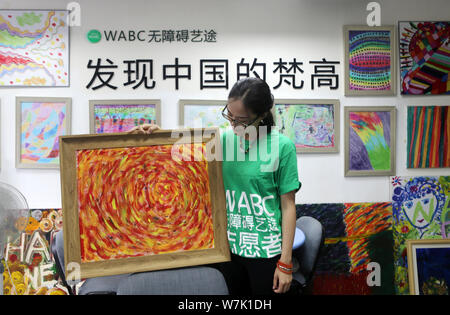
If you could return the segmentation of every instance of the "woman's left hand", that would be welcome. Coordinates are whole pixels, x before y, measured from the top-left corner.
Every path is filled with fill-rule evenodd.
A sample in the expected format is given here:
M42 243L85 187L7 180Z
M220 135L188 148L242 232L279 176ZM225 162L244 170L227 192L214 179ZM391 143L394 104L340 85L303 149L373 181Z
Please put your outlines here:
M286 293L290 288L292 280L292 274L287 274L281 271L277 268L275 270L273 282L273 289L275 293Z

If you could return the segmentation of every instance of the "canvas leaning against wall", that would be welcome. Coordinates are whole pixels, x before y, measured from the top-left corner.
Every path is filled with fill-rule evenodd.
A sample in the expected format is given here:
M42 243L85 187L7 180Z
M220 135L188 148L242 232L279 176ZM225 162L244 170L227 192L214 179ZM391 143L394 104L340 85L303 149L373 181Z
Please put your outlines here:
M65 263L75 262L79 264L82 278L179 267L225 261L229 259L229 251L226 233L226 209L220 158L212 161L210 151L222 154L218 139L218 128L179 131L186 137L172 137L172 132L159 130L150 135L110 134L70 136L62 137L62 165L61 172L64 221ZM205 136L195 138L196 131Z
M345 294L363 295L386 294L394 294L393 242L392 227L392 207L390 202L383 203L340 203L318 204L296 204L297 217L310 216L320 221L325 231L325 241L318 260L312 286L312 294L336 295ZM375 270L382 271L376 275L370 273Z
M35 86L46 87L69 87L69 27L67 23L69 11L65 10L0 10L0 25L2 25L0 32L0 87L31 87Z
M408 272L410 291L411 295L450 295L450 239L444 239L440 240L407 240L408 267Z

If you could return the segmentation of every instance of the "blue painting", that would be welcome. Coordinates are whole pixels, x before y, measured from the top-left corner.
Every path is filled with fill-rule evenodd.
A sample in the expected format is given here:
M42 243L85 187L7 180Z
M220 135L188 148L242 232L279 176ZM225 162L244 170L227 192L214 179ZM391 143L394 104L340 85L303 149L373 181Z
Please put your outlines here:
M445 248L417 248L416 252L417 270L419 290L419 295L449 295L450 277L450 247Z

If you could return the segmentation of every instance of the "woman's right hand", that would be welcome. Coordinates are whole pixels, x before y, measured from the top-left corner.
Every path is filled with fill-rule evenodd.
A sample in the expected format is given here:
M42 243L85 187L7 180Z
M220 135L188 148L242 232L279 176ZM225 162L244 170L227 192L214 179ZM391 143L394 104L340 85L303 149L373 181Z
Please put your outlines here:
M128 131L127 133L132 134L150 134L154 132L155 130L159 130L160 128L158 125L154 124L141 124L143 125L136 126Z

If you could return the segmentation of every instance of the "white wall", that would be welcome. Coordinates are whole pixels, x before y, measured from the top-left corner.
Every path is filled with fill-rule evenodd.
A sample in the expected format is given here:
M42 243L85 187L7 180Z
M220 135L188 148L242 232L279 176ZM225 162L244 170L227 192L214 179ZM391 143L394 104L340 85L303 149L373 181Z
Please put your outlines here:
M406 105L450 105L450 96L404 97L398 92L396 97L344 97L344 75L342 26L346 24L365 24L367 13L366 6L369 1L355 0L227 0L176 0L160 1L78 0L81 7L81 26L71 28L70 56L70 88L0 88L1 112L1 165L0 180L15 186L22 191L32 208L61 207L59 170L16 169L14 165L15 157L15 96L63 96L72 98L72 134L89 133L88 99L134 99L151 98L162 99L162 128L177 128L178 99L225 99L228 93L223 89L209 89L201 91L199 81L199 59L224 58L229 60L231 86L236 79L236 65L243 56L247 62L256 57L267 64L268 80L272 87L278 83L278 76L270 73L274 70L272 63L281 57L290 62L294 57L304 62L305 78L305 88L297 91L287 86L273 91L276 98L338 98L341 103L341 145L339 154L304 154L298 156L298 167L303 187L296 197L296 203L343 202L374 202L389 201L389 177L344 177L343 106L385 105L397 107L398 126L397 141L397 175L450 175L450 169L406 169ZM93 74L86 67L88 59L109 58L119 65L126 59L151 58L155 62L154 76L157 86L154 90L139 89L135 91L128 87L119 87L116 91L105 88L95 91L85 89ZM188 29L203 28L217 30L218 42L214 44L165 44L153 45L143 42L110 43L103 41L95 45L86 41L86 32L92 29ZM380 0L383 25L397 24L398 20L450 20L450 2L446 0ZM311 90L308 77L312 72L308 62L322 58L341 61L337 69L340 76L340 88L336 92L325 88ZM179 90L175 91L173 80L162 81L162 64L174 63L174 57L180 57L180 62L192 64L192 77L190 82L183 80ZM64 9L69 1L53 0L0 0L0 9ZM118 71L116 85L122 85L125 77Z

